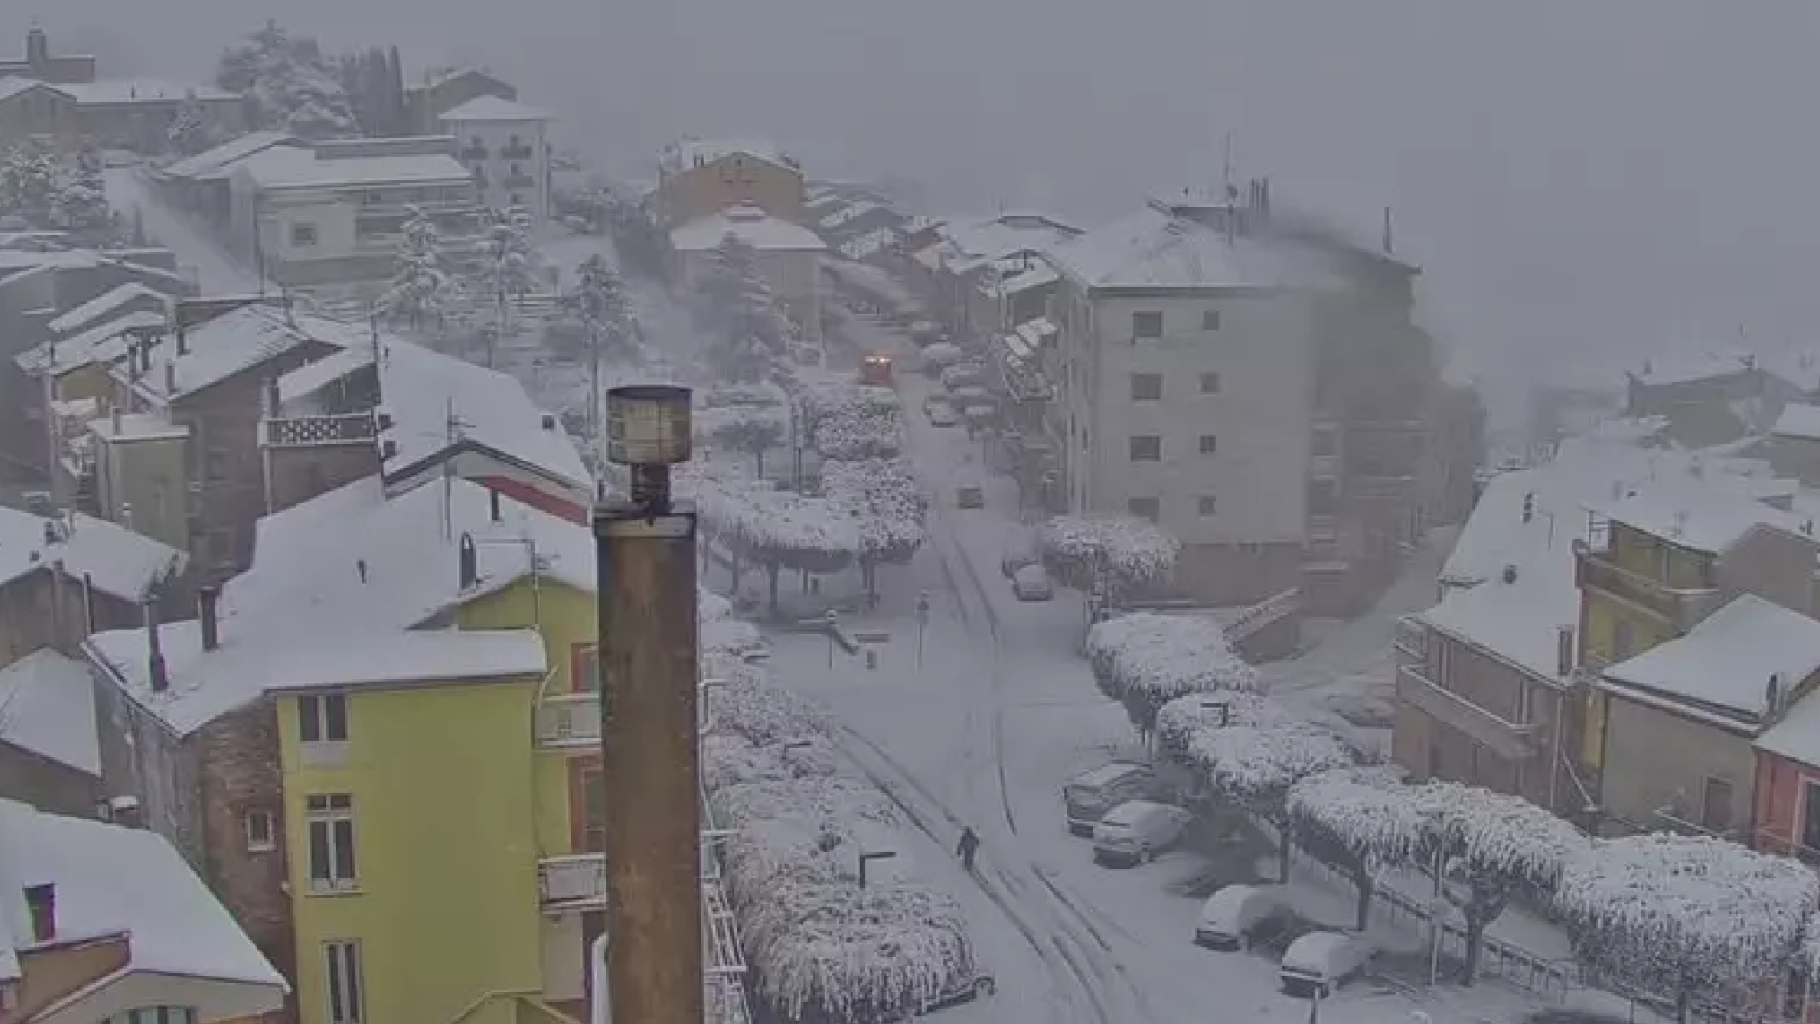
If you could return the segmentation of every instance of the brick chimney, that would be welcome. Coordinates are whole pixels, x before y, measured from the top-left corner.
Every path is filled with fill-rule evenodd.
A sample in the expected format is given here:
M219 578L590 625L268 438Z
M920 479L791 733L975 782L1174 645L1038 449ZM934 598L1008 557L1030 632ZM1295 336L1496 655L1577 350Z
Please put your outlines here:
M217 650L220 644L218 611L220 592L218 586L208 585L198 589L199 620L202 648L205 652Z
M51 883L23 886L23 894L29 912L33 943L51 942L57 935L55 884Z

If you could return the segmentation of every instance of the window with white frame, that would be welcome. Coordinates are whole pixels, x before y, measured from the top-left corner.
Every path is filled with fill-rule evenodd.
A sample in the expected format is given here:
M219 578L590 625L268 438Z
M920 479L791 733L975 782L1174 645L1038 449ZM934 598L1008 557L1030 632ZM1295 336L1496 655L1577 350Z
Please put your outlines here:
M246 847L249 852L268 852L276 848L276 832L275 817L271 811L262 809L250 809L242 816L246 840Z
M298 718L299 740L304 743L322 743L345 742L348 737L347 703L345 694L307 694L298 698Z
M345 794L317 794L306 797L306 811L308 830L308 866L311 892L338 892L352 890L357 886L357 871L352 796Z
M324 943L326 996L326 1019L329 1024L361 1024L364 1020L364 982L361 965L360 945L357 940L337 940Z

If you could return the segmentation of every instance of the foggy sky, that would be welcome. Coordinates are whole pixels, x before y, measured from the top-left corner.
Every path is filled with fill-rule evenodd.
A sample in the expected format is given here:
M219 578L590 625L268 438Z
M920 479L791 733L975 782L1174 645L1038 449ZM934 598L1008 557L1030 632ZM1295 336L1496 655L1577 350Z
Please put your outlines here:
M1383 205L1394 206L1397 250L1424 265L1428 321L1458 348L1463 365L1497 391L1566 361L1609 366L1663 344L1736 341L1742 329L1759 348L1820 341L1820 212L1813 98L1820 94L1820 9L1810 0L1503 0L664 0L312 0L295 8L233 0L11 0L0 7L6 49L14 49L30 17L152 74L203 77L223 43L271 15L337 49L370 42L401 44L408 68L448 61L483 61L520 84L523 99L559 112L564 134L624 170L649 174L651 153L680 132L767 136L794 148L814 171L894 172L921 180L945 212L1043 206L1092 223L1124 211L1152 190L1219 181L1223 135L1231 133L1238 175L1272 174L1277 201L1316 206L1377 233Z

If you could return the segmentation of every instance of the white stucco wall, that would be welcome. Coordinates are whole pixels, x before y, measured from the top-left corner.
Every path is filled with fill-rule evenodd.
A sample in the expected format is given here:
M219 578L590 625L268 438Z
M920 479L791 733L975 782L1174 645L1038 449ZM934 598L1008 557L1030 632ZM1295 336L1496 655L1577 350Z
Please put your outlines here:
M536 224L541 225L550 214L549 179L549 151L546 122L531 120L496 121L445 121L443 130L457 139L456 151L459 159L472 170L479 165L488 183L481 191L481 202L490 208L503 210L510 208L514 194ZM533 183L527 188L507 188L503 182L515 164ZM514 138L532 151L527 159L507 160L501 152L512 144ZM486 159L476 162L466 154L476 139L487 149Z

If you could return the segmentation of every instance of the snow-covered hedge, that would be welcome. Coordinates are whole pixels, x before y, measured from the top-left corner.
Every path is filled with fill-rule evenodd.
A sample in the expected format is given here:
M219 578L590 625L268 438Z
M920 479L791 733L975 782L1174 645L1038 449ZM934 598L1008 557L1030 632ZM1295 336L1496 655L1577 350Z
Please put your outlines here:
M848 512L856 521L860 542L860 557L869 561L900 563L907 562L924 540L927 504L909 465L901 460L869 459L858 461L830 461L823 466L823 493L834 507Z
M1088 631L1087 651L1097 683L1108 696L1123 702L1135 726L1146 734L1155 728L1158 713L1165 704L1184 695L1227 691L1245 693L1260 690L1259 674L1233 651L1220 624L1204 617L1139 612L1098 622Z
M1685 1020L1695 998L1707 994L1745 999L1784 980L1791 964L1801 962L1804 931L1820 903L1820 878L1796 860L1763 854L1716 838L1652 834L1596 841L1564 871L1554 902L1572 924L1578 956L1626 981L1674 997Z
M811 445L826 459L836 460L892 459L900 453L902 442L902 407L895 392L888 388L858 384L850 380L817 377L797 381L796 395Z
M681 489L694 499L705 530L744 555L767 565L822 573L836 571L848 564L860 550L860 535L853 517L823 499L782 491L711 460L699 460L678 476Z
M959 346L951 342L936 342L921 349L921 358L925 367L937 371L965 360L965 354Z
M1147 519L1126 515L1067 515L1051 518L1041 529L1039 540L1043 557L1051 573L1068 585L1088 590L1102 573L1114 596L1166 580L1172 574L1180 545L1172 535Z

